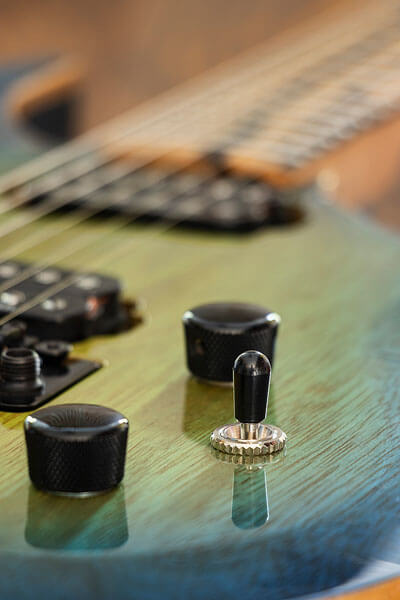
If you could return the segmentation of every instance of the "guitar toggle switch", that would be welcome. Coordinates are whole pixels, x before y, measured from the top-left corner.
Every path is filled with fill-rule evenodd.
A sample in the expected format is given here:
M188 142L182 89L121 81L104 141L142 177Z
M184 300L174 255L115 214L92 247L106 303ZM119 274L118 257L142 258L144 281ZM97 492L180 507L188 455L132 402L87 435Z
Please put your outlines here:
M235 418L239 422L222 426L215 429L210 438L211 444L217 450L230 454L254 456L268 455L283 449L286 442L286 434L278 427L261 423L266 418L271 372L271 366L267 356L257 351L252 350L243 353L237 357L233 369L234 405Z

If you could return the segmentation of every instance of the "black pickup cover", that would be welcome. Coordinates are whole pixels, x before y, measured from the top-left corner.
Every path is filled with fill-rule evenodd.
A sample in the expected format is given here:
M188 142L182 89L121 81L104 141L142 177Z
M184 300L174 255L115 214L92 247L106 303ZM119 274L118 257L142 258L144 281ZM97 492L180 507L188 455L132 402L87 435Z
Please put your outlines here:
M169 222L176 226L192 227L218 231L241 232L252 231L263 227L287 224L298 221L301 217L301 212L297 202L293 195L284 195L260 179L234 176L228 173L216 173L209 175L179 171L174 173L160 170L153 167L126 170L116 163L110 163L71 180L47 192L43 191L52 187L52 182L47 182L46 175L36 181L30 188L27 198L34 203L42 201L63 207L59 210L83 208L93 212L97 217L112 214L122 214L136 222L157 220Z
M121 300L121 291L118 279L94 273L79 274L52 266L42 270L26 263L11 261L0 263L0 319L30 302L34 303L38 296L45 297L48 290L49 297L29 308L18 316L26 323L28 334L43 339L60 339L68 341L78 341L97 334L113 333L128 327L131 321L130 310ZM73 282L52 296L51 291L56 285L61 287L68 280ZM1 292L1 288L19 278L22 280ZM29 277L24 278L24 271L32 273Z

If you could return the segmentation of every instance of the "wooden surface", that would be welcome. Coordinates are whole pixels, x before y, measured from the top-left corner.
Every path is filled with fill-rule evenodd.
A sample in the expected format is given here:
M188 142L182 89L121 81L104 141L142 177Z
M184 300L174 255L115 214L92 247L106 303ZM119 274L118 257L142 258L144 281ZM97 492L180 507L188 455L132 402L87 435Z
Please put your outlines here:
M262 597L267 593L283 599L333 589L338 592L400 573L397 533L398 479L394 466L399 459L397 333L393 326L398 316L396 272L400 256L399 241L366 222L359 222L307 199L308 216L303 225L242 238L182 233L157 235L157 228L133 227L108 236L106 223L77 228L73 237L65 235L33 249L26 257L34 261L84 237L93 246L68 260L65 265L109 272L123 280L127 295L143 299L145 322L141 327L123 335L95 339L76 346L77 353L107 361L107 367L58 398L55 403L91 401L117 408L129 417L131 426L124 490L92 502L93 508L83 522L74 500L50 499L29 489L22 431L23 415L1 414L1 472L0 493L3 505L0 561L3 575L0 586L3 597L30 598L33 585L38 597L50 593L56 598L71 597L100 598L117 597L126 597L139 588L143 598L158 598L162 588L165 598L213 598L230 591L251 598ZM269 504L269 522L255 529L243 529L232 523L232 483L236 466L219 461L209 448L208 437L214 427L232 419L232 391L200 384L190 378L186 370L180 318L184 310L198 303L229 298L260 303L279 311L283 317L268 420L282 427L290 437L286 455L265 467ZM33 225L8 238L7 248L38 232ZM40 226L41 235L57 225L54 219L45 219ZM102 527L109 513L118 517L116 527ZM246 523L246 497L239 500Z
M3 62L54 55L75 59L72 67L67 72L65 86L56 73L55 78L44 76L37 81L33 101L62 90L75 79L76 65L81 70L79 122L81 130L98 123L253 45L271 38L271 56L280 42L283 48L289 35L305 27L311 19L321 19L324 25L329 24L335 14L345 13L350 7L344 2L311 1L306 4L287 0L285 5L253 1L251 10L241 1L208 3L187 2L183 3L169 1L146 4L129 2L112 6L108 3L97 3L95 12L90 3L45 2L40 12L32 3L18 2L3 6L0 30L2 41L1 57ZM400 158L398 123L397 119L357 138L305 170L307 179L316 177L332 200L355 210L359 209L393 229L400 226L398 192L400 185L398 162ZM11 99L19 111L30 108L33 87L18 86ZM250 166L247 157L242 153L236 158L236 164ZM360 3L352 2L352 9Z
M378 586L374 586L367 590L361 590L352 594L343 596L341 595L337 597L337 600L381 600L379 599L388 600L397 600L400 596L400 580L392 580Z
M73 247L77 240L87 240L88 249L72 256L63 266L111 273L122 279L127 295L143 300L144 325L120 336L97 338L76 346L76 353L106 361L107 367L58 398L55 402L94 402L114 407L129 416L131 427L126 474L123 486L111 494L86 501L52 498L33 490L28 481L22 429L23 415L0 414L0 502L0 535L1 596L5 598L127 598L176 598L215 598L224 595L282 599L334 593L347 598L346 593L400 574L398 531L399 390L398 273L400 250L399 239L368 222L345 215L307 195L307 217L302 225L241 238L179 232L157 234L158 227L131 227L112 234L108 223L87 223L46 243L39 242L60 225L56 218L46 218L0 241L4 253L31 239L38 244L22 257L32 261L52 256L62 247ZM282 427L290 437L286 454L254 473L219 460L210 450L207 438L214 427L232 419L231 391L200 384L190 378L185 367L180 318L184 310L199 303L230 298L268 305L283 316L268 420ZM246 530L248 498L242 494L232 522L232 484L250 478L259 498L268 486L269 522ZM348 597L383 600L398 597L398 580ZM358 182L366 175L363 167Z
M270 37L285 28L328 6L330 0L284 0L279 4L262 0L253 0L250 7L242 0L206 0L202 2L171 0L140 0L112 3L102 0L71 1L55 0L42 0L39 5L23 0L3 2L1 7L0 36L2 40L0 55L1 62L18 61L52 54L81 59L86 66L86 74L82 84L82 127L86 129L120 113L170 87Z

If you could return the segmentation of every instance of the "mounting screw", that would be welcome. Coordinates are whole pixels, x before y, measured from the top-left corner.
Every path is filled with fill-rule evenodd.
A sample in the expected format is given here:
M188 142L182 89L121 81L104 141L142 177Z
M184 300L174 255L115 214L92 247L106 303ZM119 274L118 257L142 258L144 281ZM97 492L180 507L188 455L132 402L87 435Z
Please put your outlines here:
M72 349L72 346L66 342L61 340L48 340L37 343L34 348L46 364L59 365L63 363L67 358Z

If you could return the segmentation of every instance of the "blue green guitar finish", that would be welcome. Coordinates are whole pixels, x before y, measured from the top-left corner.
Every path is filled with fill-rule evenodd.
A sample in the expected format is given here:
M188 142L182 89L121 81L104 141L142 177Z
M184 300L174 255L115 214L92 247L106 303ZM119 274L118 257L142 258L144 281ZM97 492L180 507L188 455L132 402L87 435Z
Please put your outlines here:
M56 498L34 490L28 482L21 415L0 414L0 598L5 599L186 599L245 598L249 600L315 597L361 587L400 574L399 372L400 240L367 222L349 217L324 204L310 191L301 194L307 218L298 226L241 237L172 232L156 236L154 228L134 226L116 234L103 245L68 261L65 266L90 268L95 257L97 269L110 272L123 280L128 294L146 299L145 322L141 327L120 336L99 338L76 347L76 353L107 360L110 365L63 394L56 402L94 402L117 408L130 419L131 428L124 486L111 493L91 499ZM287 452L264 465L231 464L209 448L209 433L217 426L232 419L232 390L208 386L191 379L186 371L180 318L186 308L203 302L234 299L264 304L282 315L268 420L284 429L288 435ZM62 238L30 251L30 259L50 256ZM92 222L77 232L85 236L107 226ZM125 248L118 259L108 260L106 251L118 247ZM57 220L42 220L40 227L51 228ZM8 243L19 242L21 232Z

